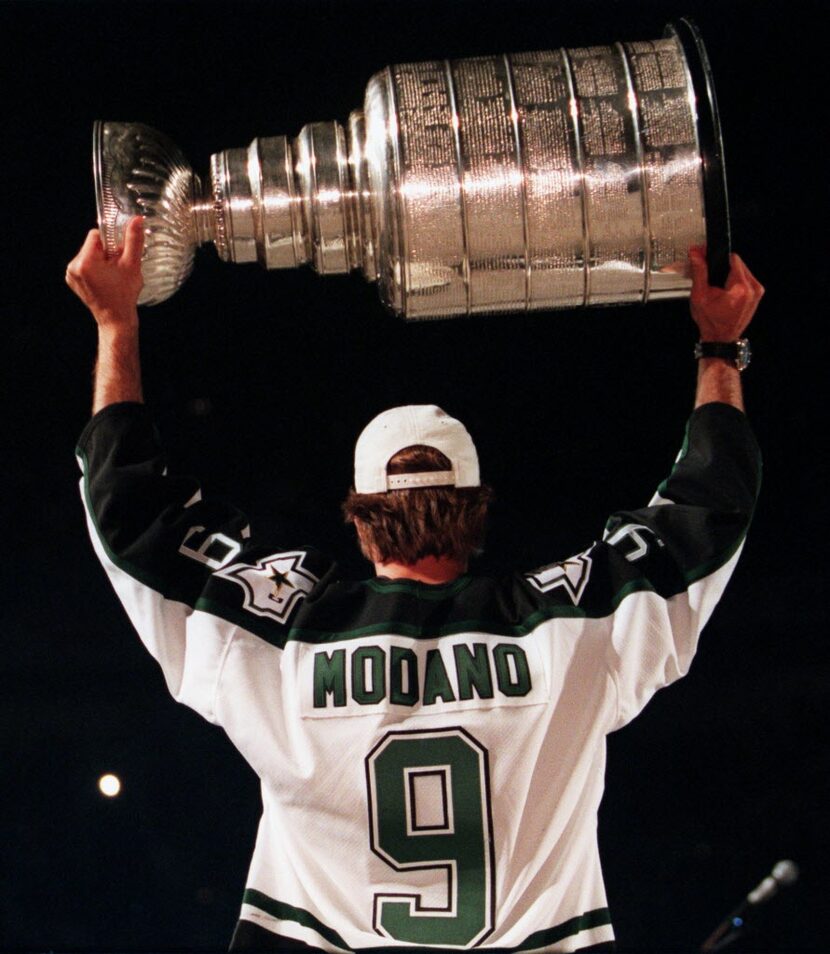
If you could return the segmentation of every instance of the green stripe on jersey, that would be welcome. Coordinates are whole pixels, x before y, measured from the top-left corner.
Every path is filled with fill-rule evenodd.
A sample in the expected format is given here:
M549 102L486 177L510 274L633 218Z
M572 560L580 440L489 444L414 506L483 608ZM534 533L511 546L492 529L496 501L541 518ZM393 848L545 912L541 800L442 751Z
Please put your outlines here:
M437 626L414 624L392 617L385 618L380 622L353 628L334 631L293 626L287 631L266 621L260 621L251 614L201 596L195 603L195 609L226 620L282 649L290 642L302 642L318 645L353 640L380 635L400 636L417 640L431 640L454 635L474 633L520 638L530 635L541 623L555 619L602 619L613 614L626 597L638 592L654 592L654 588L646 578L638 578L629 581L614 593L609 605L598 612L592 613L581 607L564 604L554 604L537 609L518 623L510 624L503 620L465 619ZM743 536L734 546L708 563L684 574L687 583L692 583L728 562L743 542Z
M351 629L337 631L292 627L287 631L241 610L237 610L216 601L201 597L195 602L194 609L225 620L249 632L282 649L290 642L302 642L320 645L380 635L400 636L417 640L428 640L460 634L479 633L498 636L526 637L542 623L552 618L584 618L589 615L579 607L563 605L536 611L518 624L508 624L502 621L475 619L467 619L435 627L413 624L387 617L381 622ZM632 591L630 585L623 595Z
M535 932L518 945L513 947L482 947L476 948L491 954L519 954L524 951L538 950L590 929L612 924L609 908L600 908L582 914L552 928ZM385 947L359 948L353 949L360 954L420 954L437 948L387 946Z
M330 928L306 910L276 900L255 889L247 888L243 895L243 903L251 905L282 921L292 921L315 931L329 942L342 948L347 951L351 949L337 932Z
M306 910L274 899L255 889L247 888L243 896L243 903L251 905L280 920L293 922L315 931L329 942L347 951L353 950L362 954L409 954L413 952L425 952L436 948L389 946L350 948L338 933ZM492 954L512 954L542 948L590 929L612 924L608 907L591 910L553 927L535 932L517 946L496 948L482 948Z
M584 913L553 928L537 932L528 937L522 944L514 948L504 949L504 951L515 952L530 950L552 944L590 929L612 924L609 908L601 908Z

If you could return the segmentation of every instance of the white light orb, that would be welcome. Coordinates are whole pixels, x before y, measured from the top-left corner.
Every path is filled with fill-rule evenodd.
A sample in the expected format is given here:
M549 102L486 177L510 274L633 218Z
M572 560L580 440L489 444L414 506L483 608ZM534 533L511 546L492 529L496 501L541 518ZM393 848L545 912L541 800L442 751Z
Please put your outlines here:
M110 798L116 797L120 794L122 786L120 779L114 774L108 773L101 776L98 781L98 788L103 795Z

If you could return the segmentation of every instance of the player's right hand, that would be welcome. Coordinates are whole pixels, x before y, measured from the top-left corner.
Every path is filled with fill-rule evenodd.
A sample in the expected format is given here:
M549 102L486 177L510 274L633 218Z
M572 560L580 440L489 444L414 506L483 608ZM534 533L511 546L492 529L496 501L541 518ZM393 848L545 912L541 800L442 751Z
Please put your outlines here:
M141 265L144 242L144 220L140 215L131 219L126 227L124 247L116 255L107 257L98 229L90 231L81 249L69 264L66 271L66 283L90 310L99 326L119 324L136 320L136 305L143 285Z
M709 285L707 264L703 247L695 246L689 249L692 282L690 305L692 316L700 331L701 341L732 342L740 337L750 322L764 293L764 288L752 274L739 256L733 253L730 257L730 270L724 289Z

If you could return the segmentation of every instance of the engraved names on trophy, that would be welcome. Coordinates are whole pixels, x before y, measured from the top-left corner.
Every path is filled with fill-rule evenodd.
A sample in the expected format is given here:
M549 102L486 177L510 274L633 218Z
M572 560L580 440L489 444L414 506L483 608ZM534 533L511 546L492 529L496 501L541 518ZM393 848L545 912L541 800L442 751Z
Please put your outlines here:
M443 60L392 67L401 149L400 194L403 207L403 229L407 277L408 304L413 316L454 314L467 309L468 270L463 220L459 213L462 200L457 158L455 110Z
M550 308L556 300L571 306L584 304L586 254L582 195L583 187L569 79L561 50L514 54L509 58L512 67L524 162L529 266L529 308Z
M470 273L470 313L524 309L526 298L525 234L523 189L524 182L513 119L513 106L510 80L503 57L480 57L453 62L452 69L459 120L459 138Z
M705 228L700 192L699 147L695 125L695 104L691 97L684 60L676 44L669 40L625 44L638 94L637 98L644 162L651 243L651 266L648 291L650 298L669 296L676 285L677 271L684 269L688 247L701 241Z

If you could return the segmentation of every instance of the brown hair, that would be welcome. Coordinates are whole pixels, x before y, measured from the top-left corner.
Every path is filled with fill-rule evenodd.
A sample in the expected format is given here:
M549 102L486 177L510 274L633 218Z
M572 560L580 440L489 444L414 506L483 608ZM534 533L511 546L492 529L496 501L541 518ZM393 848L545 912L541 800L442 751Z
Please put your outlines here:
M484 538L487 507L493 495L488 486L464 488L442 486L393 490L385 493L361 494L351 490L341 507L347 523L362 522L358 532L361 550L371 562L396 562L412 564L427 556L448 557L466 563L471 555L481 550ZM387 464L387 474L413 473L452 470L452 463L440 450L424 445L413 445L396 453Z

